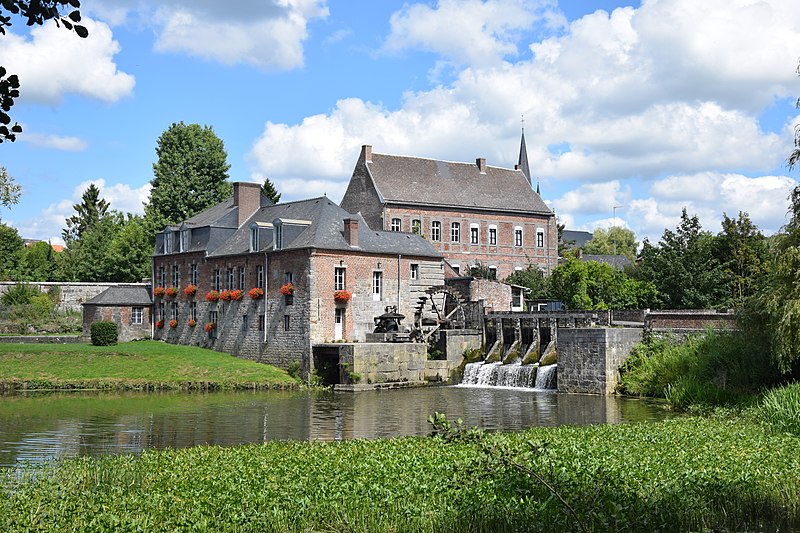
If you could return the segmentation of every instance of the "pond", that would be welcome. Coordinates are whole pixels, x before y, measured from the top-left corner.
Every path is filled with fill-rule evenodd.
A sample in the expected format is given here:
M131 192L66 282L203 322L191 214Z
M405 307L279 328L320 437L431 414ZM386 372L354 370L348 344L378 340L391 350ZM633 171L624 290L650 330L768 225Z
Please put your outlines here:
M28 462L36 463L62 457L140 452L147 448L185 447L206 444L227 446L271 440L332 440L427 435L431 429L426 420L434 411L446 413L450 418L462 418L467 425L493 430L514 431L534 426L573 425L646 421L664 418L667 414L660 403L644 400L515 389L450 386L351 393L292 391L191 393L164 392L160 393L60 392L0 396L0 466L11 466Z

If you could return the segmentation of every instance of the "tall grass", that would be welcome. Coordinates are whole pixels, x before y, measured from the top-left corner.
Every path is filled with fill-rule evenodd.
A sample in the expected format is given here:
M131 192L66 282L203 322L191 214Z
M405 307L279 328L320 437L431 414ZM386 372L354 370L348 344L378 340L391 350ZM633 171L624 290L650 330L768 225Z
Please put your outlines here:
M788 432L800 437L800 382L787 385L767 391L754 411L757 418L771 425L777 430Z

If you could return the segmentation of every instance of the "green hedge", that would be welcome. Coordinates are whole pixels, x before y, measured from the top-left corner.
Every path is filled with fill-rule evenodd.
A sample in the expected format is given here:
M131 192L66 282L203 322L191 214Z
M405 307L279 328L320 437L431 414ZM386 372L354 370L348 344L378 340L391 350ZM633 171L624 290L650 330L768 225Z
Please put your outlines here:
M117 323L110 321L98 321L91 324L91 344L98 346L108 346L117 344L118 338Z

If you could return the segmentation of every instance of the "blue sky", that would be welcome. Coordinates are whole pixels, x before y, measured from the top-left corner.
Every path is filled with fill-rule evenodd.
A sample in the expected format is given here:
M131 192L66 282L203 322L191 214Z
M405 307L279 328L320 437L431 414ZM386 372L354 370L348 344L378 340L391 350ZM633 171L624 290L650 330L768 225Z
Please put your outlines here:
M489 165L512 167L516 161L523 115L532 173L540 180L542 196L570 230L610 226L616 205L616 222L656 241L666 227L675 228L683 207L698 215L705 228L718 232L721 215L746 211L767 234L776 231L785 221L788 194L798 178L785 167L798 114L794 106L800 83L795 71L800 53L800 3L793 0L651 0L646 2L525 0L443 0L428 2L353 2L330 0L237 0L225 3L208 0L83 0L82 11L91 36L85 41L54 25L28 30L18 21L0 41L0 63L21 76L23 94L11 115L26 128L17 142L0 144L0 162L24 189L19 205L0 211L3 222L16 226L23 237L59 241L64 222L89 183L96 183L114 210L140 212L148 194L157 137L173 122L209 124L226 145L233 180L260 181L269 176L288 201L323 194L340 201L362 144L372 144L374 151L460 161L486 157Z

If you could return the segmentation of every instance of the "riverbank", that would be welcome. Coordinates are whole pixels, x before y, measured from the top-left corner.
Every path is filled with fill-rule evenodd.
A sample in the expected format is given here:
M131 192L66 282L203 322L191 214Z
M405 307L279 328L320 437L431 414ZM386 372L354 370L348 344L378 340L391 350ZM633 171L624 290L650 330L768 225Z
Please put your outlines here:
M196 390L285 388L297 386L299 382L284 371L269 365L257 363L199 347L175 345L156 341L137 341L110 346L94 346L90 344L12 344L0 343L0 391L64 389L133 390Z
M274 442L230 448L205 447L147 452L140 457L124 456L62 461L44 472L21 474L9 471L0 480L0 530L83 531L118 530L170 531L191 528L219 531L471 531L757 530L800 526L800 439L749 419L684 417L656 423L538 428L519 433L336 442ZM552 486L552 492L537 476Z

